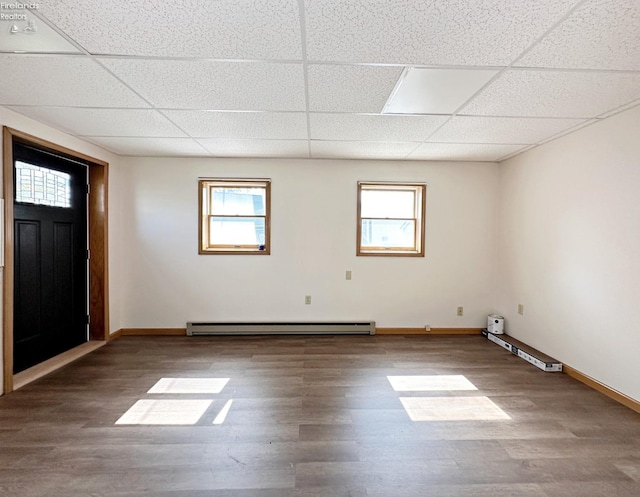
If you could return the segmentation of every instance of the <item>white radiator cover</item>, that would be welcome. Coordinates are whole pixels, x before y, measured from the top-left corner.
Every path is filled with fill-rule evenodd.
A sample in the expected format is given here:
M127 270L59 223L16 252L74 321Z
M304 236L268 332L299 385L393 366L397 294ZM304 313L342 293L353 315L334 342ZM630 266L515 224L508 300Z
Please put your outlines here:
M375 335L375 321L358 321L348 322L343 322L187 322L187 336L234 335L362 335Z

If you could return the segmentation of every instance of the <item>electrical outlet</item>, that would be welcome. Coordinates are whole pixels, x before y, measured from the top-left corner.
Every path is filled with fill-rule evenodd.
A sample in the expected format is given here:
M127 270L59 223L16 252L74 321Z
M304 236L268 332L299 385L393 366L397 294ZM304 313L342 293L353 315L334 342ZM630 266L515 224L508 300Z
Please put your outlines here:
M524 308L523 304L518 304L518 314L523 315L524 313Z
M351 280L352 278L352 272L351 270L347 270L346 273L346 280Z
M458 306L457 309L457 316L463 316L463 306Z
M306 305L310 305L311 303L311 297L312 296L309 295L305 296L305 303Z
M426 324L425 326L425 330L426 332L430 332L431 330L431 328L429 324Z

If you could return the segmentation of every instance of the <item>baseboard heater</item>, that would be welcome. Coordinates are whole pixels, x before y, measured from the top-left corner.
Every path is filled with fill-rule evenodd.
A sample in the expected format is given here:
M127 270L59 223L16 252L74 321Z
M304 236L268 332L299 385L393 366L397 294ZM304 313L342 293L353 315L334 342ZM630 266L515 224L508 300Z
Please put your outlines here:
M361 321L363 322L187 322L187 336L204 336L219 335L223 336L236 335L375 335L375 322Z

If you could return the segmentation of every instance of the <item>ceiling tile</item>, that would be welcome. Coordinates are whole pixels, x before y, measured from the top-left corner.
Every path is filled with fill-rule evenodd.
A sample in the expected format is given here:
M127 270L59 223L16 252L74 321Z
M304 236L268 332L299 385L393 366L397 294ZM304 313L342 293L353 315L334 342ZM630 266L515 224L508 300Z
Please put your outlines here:
M543 117L591 118L640 98L640 74L567 71L508 70L487 88L468 105L462 109L461 113L471 115L518 116Z
M2 67L2 83L0 87L0 105L35 105L89 107L149 107L141 98L97 64L88 58L77 56L21 55L0 55L0 67Z
M314 61L382 62L413 64L486 65L500 66L508 64L563 16L575 4L577 0L548 0L541 2L478 0L472 2L468 0L396 0L392 2L385 0L306 0L306 19L309 60Z
M227 140L205 139L197 139L212 155L220 157L271 157L294 158L309 158L308 140Z
M144 156L207 156L209 155L205 149L194 140L189 138L163 138L141 137L86 137L84 138L115 153L121 155Z
M446 160L469 161L496 161L508 155L516 152L529 146L528 145L486 144L464 144L442 143L424 143L409 155L408 159L421 160Z
M308 139L306 113L298 113L284 112L280 113L268 112L225 112L168 110L163 113L192 137L203 137L229 139Z
M58 0L42 3L30 14L39 19L37 37L31 36L28 46L19 41L30 34L0 32L0 50L74 50L72 39L98 56L0 53L0 104L122 154L184 156L308 157L310 146L315 157L385 159L498 160L640 102L640 4L638 0L544 0L540 2L485 0L299 0L133 1ZM442 91L426 108L408 111L419 115L381 114L404 70L430 75L425 86ZM462 85L471 82L459 75L500 76L474 96L485 80L479 81L444 107L440 106Z
M279 110L284 111L305 110L304 76L301 64L284 64L257 62L227 62L205 61L157 60L101 58L101 62L158 108L217 110Z
M311 154L312 158L325 159L386 159L390 160L403 159L416 147L416 143L384 142L344 141L314 141L311 141Z
M404 142L421 142L447 120L448 116L410 116L388 115L340 114L311 113L310 117L311 137L315 140L381 141Z
M535 143L582 123L586 121L579 119L524 118L479 117L465 116L456 116L431 136L428 141L433 142L472 143L515 144L530 144Z
M310 65L308 69L309 99L310 111L371 112L380 113L394 88L402 72L402 67L341 65Z
M99 136L142 137L146 136L167 137L186 137L186 135L159 112L152 110L124 109L105 109L54 107L10 107L15 111L76 135Z
M299 59L301 55L300 15L297 2L288 0L220 0L207 2L191 0L172 2L161 0L146 0L142 2L127 0L111 0L107 2L97 2L93 0L58 0L54 2L41 2L39 11L91 53L104 54L151 56L173 56L223 58L238 58Z
M636 0L593 0L585 3L519 61L517 65L531 67L543 67L597 69L640 70L640 2Z

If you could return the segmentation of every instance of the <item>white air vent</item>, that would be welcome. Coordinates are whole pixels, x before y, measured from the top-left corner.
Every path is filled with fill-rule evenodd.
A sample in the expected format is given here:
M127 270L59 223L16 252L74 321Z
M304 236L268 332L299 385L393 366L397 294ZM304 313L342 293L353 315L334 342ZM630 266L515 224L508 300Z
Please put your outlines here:
M375 335L375 322L361 322L187 322L187 336L226 335L354 335L358 334Z

